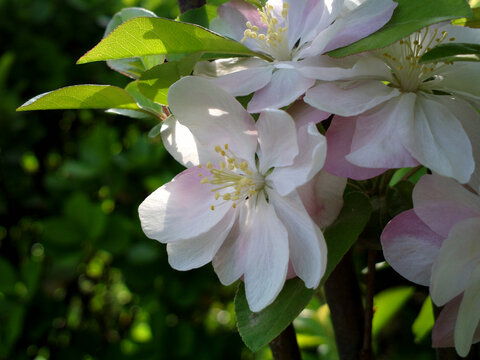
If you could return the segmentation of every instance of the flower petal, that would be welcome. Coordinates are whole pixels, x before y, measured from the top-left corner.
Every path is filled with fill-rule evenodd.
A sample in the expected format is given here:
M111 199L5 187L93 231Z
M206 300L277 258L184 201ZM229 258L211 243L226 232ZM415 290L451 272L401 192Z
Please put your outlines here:
M299 153L291 166L281 167L275 168L271 174L267 176L267 182L271 182L274 189L282 196L286 195L291 192L296 188L308 182L324 165L326 154L326 144L325 137L319 133L314 123L310 123L299 128L297 138L298 139Z
M348 45L365 37L373 33L378 30L390 20L397 3L390 0L366 0L359 6L336 20L335 23L339 24L337 32L323 51L325 52Z
M250 309L254 312L260 311L272 303L280 292L285 282L288 268L289 257L288 238L288 233L281 221L278 218L273 207L267 203L262 193L258 196L256 206L250 211L247 227L244 231L248 231L248 242L244 277L246 294L247 299Z
M290 115L294 118L297 129L309 123L318 124L320 122L327 119L331 114L327 112L317 109L307 104L302 100L297 101L291 106L287 110Z
M443 305L458 295L467 288L469 280L473 270L480 262L480 252L478 238L480 231L480 218L471 218L461 221L453 226L448 237L443 243L437 258L433 266L430 290L432 301L439 306Z
M444 71L437 73L442 76L442 80L438 84L438 89L476 102L480 102L480 90L478 85L480 82L480 65L476 62L468 62L460 63L459 62L446 66Z
M400 95L400 93L397 89L389 87L378 81L369 81L365 81L334 83L327 82L318 84L307 91L303 101L321 110L327 111L342 116L352 116L360 114L380 104Z
M455 327L454 337L456 350L459 355L463 357L467 356L470 350L471 345L474 340L474 336L477 328L478 328L480 319L480 304L478 300L480 299L480 263L473 271L461 302ZM477 240L478 238L478 233L477 234Z
M409 280L422 285L428 286L430 282L432 266L437 256L441 246L443 238L434 232L424 223L417 216L413 210L408 210L398 215L391 220L384 229L381 235L381 241L384 255L386 260L396 271Z
M259 172L264 173L272 167L279 167L291 165L298 154L298 150L297 135L294 121L289 114L281 110L266 110L261 113L256 125L258 132L258 140L260 148L260 152L256 152L258 153L260 164Z
M415 114L410 119L410 123L407 128L409 133L405 138L404 144L408 151L421 163L440 175L454 178L463 183L468 182L475 166L472 153L471 143L457 116L457 107L461 106L455 99L445 96L423 94L417 96L415 107Z
M449 235L451 228L457 223L463 220L474 217L480 217L480 198L463 187L454 180L436 175L424 175L418 182L413 190L412 197L415 211L418 217L430 227L434 231L445 238Z
M294 192L284 197L280 196L274 191L268 192L269 199L275 210L280 220L288 231L289 251L292 264L296 275L304 281L307 288L314 288L318 287L320 280L325 272L327 260L327 247L323 235L320 230L313 222L306 210L298 194Z
M291 103L300 96L304 94L306 90L314 84L315 80L303 77L295 68L279 68L273 72L272 78L270 83L256 92L246 108L251 113L258 113L263 110L269 108L278 109Z
M314 79L327 81L342 80L369 80L373 79L380 80L391 80L391 71L388 67L385 62L375 56L351 56L343 58L333 58L326 55L311 57L301 61L298 64L298 70L303 76Z
M217 252L230 231L236 218L236 212L232 207L227 213L223 219L207 232L193 238L172 242L167 244L168 260L172 268L179 270L188 270L200 267L210 262Z
M230 149L240 158L247 160L250 164L254 164L254 156L257 145L257 138L254 120L234 97L204 78L187 76L181 79L171 86L168 95L169 106L178 121L189 129L197 140L197 148L203 147L210 151L214 149L216 145L228 144Z
M210 209L214 199L211 184L201 184L199 174L205 170L194 167L184 171L178 175L170 182L164 185L155 191L144 200L139 207L139 214L143 231L148 237L164 243L194 238L209 231L216 225L223 220L231 207L226 203L216 207L214 211Z
M272 75L273 67L267 61L257 58L231 58L227 59L221 59L210 62L208 61L203 61L196 64L194 74L206 77L215 84L234 96L242 96L247 95L262 88L270 82Z
M314 178L304 185L298 188L297 191L300 196L305 207L309 215L320 228L324 228L332 224L340 212L343 206L343 193L347 182L346 178L338 177L327 172L328 171L321 170Z
M437 348L454 347L454 330L460 304L463 297L463 293L450 301L443 307L439 315L435 321L434 326L432 330L432 347Z
M327 148L327 155L324 167L324 170L334 175L346 178L350 178L356 180L363 180L375 177L387 170L386 168L366 168L357 166L346 160L346 155L350 154L353 137L355 130L356 118L352 117L346 118L335 116L332 121L326 133L328 147Z
M409 122L413 115L413 108L416 96L412 93L408 93L391 100L367 113L358 116L350 154L346 156L347 160L358 166L374 168L393 168L410 167L418 165L418 163L407 150L403 145L408 129Z

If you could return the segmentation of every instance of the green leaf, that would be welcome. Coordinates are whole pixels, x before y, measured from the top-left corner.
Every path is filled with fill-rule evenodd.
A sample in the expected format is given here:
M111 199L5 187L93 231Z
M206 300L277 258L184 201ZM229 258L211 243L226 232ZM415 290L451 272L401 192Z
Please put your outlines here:
M129 58L149 55L170 54L189 54L199 52L210 52L237 55L258 56L258 54L250 50L242 44L222 36L200 26L184 23L162 18L139 17L128 21L118 27L91 50L78 60L78 64L105 60Z
M355 242L370 219L372 208L368 197L362 193L358 192L352 192L344 195L344 205L336 221L323 232L327 243L328 253L327 269L322 281L323 284L339 262Z
M106 221L107 219L105 213L103 212L98 204L93 204L84 193L79 192L73 195L66 201L64 210L67 217L78 225L78 227L83 229L83 233L87 235L92 239L97 239L102 233L105 228Z
M391 288L381 292L374 297L375 312L373 317L372 326L372 333L374 337L379 333L384 326L388 324L396 313L403 307L406 302L414 293L414 287L397 287L395 288Z
M433 305L429 295L424 302L421 309L419 314L415 320L412 326L412 331L415 336L415 342L418 343L429 333L434 325L435 319L434 320Z
M157 117L163 114L163 109L160 104L153 101L148 97L147 97L140 91L139 86L139 81L135 81L128 84L125 89L136 101L140 108Z
M14 286L17 280L17 276L15 271L12 265L6 260L0 257L0 292L10 293L14 291Z
M148 55L150 56L138 57L129 59L113 60L107 61L107 65L118 72L136 79L139 78L142 73L156 65L163 63L166 57L162 55ZM158 17L152 12L142 8L125 8L115 14L108 24L104 36L105 37L121 24L131 19L142 16L147 17Z
M51 217L43 221L43 238L46 246L51 245L58 247L75 247L81 244L84 239L84 234L81 227L79 227L77 223L69 219L60 217Z
M209 4L207 4L199 8L192 9L184 13L179 16L179 20L186 23L190 23L199 25L208 28L211 20L217 16L217 6Z
M397 0L398 5L394 12L390 21L381 29L375 33L348 46L327 53L334 57L341 57L365 51L384 47L398 41L416 31L427 26L437 23L463 17L468 17L472 16L472 11L465 0Z
M430 51L426 53L420 58L419 63L440 62L468 61L480 61L480 44L462 43L449 43L447 44L441 44L437 46Z
M77 85L62 88L36 96L28 101L16 110L19 111L42 110L67 109L107 109L111 108L130 109L139 109L133 98L124 90L118 87L107 85Z
M274 302L262 311L257 313L251 312L247 302L245 291L244 283L240 282L235 299L235 310L238 330L244 342L248 348L255 352L268 343L281 333L305 307L308 303L316 290L305 288L303 281L298 278L294 278L285 282L284 287Z
M138 88L141 93L148 98L160 104L168 105L167 98L169 87L183 76L191 74L195 64L201 56L201 53L195 53L182 58L181 60L168 62L157 66L148 71L143 74L138 82Z
M238 330L245 344L253 351L257 351L277 336L293 321L309 302L316 290L305 288L303 281L299 277L287 281L275 301L261 312L255 313L250 310L246 298L244 284L240 283L235 300L235 308ZM321 282L322 285L338 263L359 236L370 217L371 207L368 197L358 192L353 192L346 195L344 199L344 205L336 221L324 231L324 235L327 243L328 251L327 270Z

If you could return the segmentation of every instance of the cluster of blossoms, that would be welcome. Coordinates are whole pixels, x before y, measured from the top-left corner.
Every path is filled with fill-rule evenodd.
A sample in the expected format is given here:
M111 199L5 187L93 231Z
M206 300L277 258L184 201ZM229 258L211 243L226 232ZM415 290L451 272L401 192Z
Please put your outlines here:
M162 138L169 153L188 169L150 195L139 208L143 230L149 237L167 244L170 266L180 270L190 270L211 262L221 282L227 285L240 279L244 281L248 303L252 311L260 311L273 302L288 278L298 276L310 288L316 288L325 272L327 249L321 230L334 221L342 206L342 195L348 178L359 180L372 178L389 169L423 165L436 174L423 177L414 190L414 209L399 215L383 230L382 241L387 261L407 279L429 286L434 304L446 305L434 329L434 346L456 346L460 355L467 354L471 344L480 340L480 306L476 300L480 294L480 200L477 194L462 187L466 183L475 191L479 191L480 115L476 108L480 103L480 63L419 63L422 54L443 43L480 43L480 31L442 23L423 29L388 47L339 59L328 57L327 52L350 44L375 32L388 22L397 4L390 0L288 0L270 0L261 10L242 0L233 0L219 7L218 16L210 25L213 30L243 43L262 56L222 59L197 63L193 76L184 77L169 89L168 102L172 115L162 125ZM325 136L318 131L316 124L334 114ZM245 109L234 97L252 95Z

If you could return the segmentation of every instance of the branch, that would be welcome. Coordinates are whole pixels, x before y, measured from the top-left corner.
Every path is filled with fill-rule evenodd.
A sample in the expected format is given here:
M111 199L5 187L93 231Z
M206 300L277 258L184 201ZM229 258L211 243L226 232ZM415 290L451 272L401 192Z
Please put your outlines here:
M177 0L179 5L180 11L182 14L189 10L202 7L202 6L206 4L206 0Z
M336 343L340 360L359 360L363 342L364 320L364 314L361 295L354 267L351 251L349 251L340 262L325 283L325 292L328 305L330 309L332 323L334 328Z
M271 349L273 356L274 360L301 360L301 355L298 344L296 338L296 334L294 329L293 324L290 324L281 334L271 341L269 345Z
M372 328L373 310L374 290L375 268L376 254L376 250L368 250L368 269L366 285L365 308L365 314L364 333L363 346L360 357L363 360L369 360L374 358L374 354L372 352Z

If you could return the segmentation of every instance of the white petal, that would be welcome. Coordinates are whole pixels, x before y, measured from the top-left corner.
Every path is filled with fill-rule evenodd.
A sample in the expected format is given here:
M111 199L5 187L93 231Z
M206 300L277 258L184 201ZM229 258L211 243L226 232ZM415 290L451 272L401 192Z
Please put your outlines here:
M473 101L480 101L480 88L478 85L480 82L480 64L477 62L456 62L456 63L446 66L442 72L437 73L442 76L442 80L438 84L438 90L442 90Z
M415 94L408 93L388 101L384 104L366 113L359 116L356 121L356 125L351 148L351 153L345 157L350 162L358 166L373 168L397 168L415 166L419 164L407 150L403 145L404 139L408 133L409 122L413 115L413 110L415 99Z
M288 268L289 255L288 242L288 232L278 218L273 207L266 202L264 196L259 195L255 208L253 209L247 225L249 234L245 270L244 277L247 301L251 310L255 312L260 311L272 303L280 292L285 282Z
M239 213L237 221L234 224L229 234L213 259L212 263L216 273L222 284L229 285L238 280L243 274L245 270L246 256L249 232L248 233L246 224L248 211L250 205L249 201L247 201L237 207Z
M372 79L381 80L391 80L391 71L385 63L375 56L351 56L343 58L333 58L326 55L319 56L308 58L299 62L297 67L299 72L306 77L314 79L327 81L340 80L368 80Z
M480 304L478 300L480 299L480 262L473 271L470 278L461 303L459 308L457 320L455 326L455 334L454 332L455 346L457 353L464 358L469 353L471 345L474 340L474 336L480 320Z
M299 153L295 159L293 165L284 167L276 167L273 171L267 178L267 182L271 182L274 189L282 196L286 195L291 192L296 188L304 184L314 177L317 172L323 167L326 155L326 144L325 137L319 133L314 123L310 123L301 127L298 131L298 139Z
M419 219L413 210L408 210L394 217L386 226L381 235L381 241L384 255L386 260L396 271L409 280L422 285L428 286L430 282L432 266L438 254L443 238L434 232L424 223Z
M175 269L180 270L188 270L200 267L210 262L213 258L229 233L236 218L236 212L232 207L224 218L211 229L207 232L193 238L172 242L167 244L167 248L169 264Z
M221 59L210 62L206 61L200 62L196 64L194 74L201 76L206 76L209 80L234 96L242 96L247 95L257 90L262 88L270 82L272 76L272 72L274 68L269 62L258 58L231 58L229 59Z
M320 280L325 272L327 260L327 250L325 241L323 235L318 227L313 222L302 203L298 194L294 192L287 196L283 197L278 195L274 190L269 193L269 199L275 210L279 218L286 228L288 232L289 249L290 257L296 275L304 281L307 288L314 288L318 287Z
M335 176L323 170L321 170L314 178L304 185L297 189L297 191L301 198L303 203L309 214L317 225L321 228L324 228L334 222L343 207L343 193L348 179Z
M467 288L468 283L473 270L480 262L480 246L478 239L480 232L480 218L470 218L462 221L453 226L447 239L445 239L432 269L432 281L430 291L433 302L438 305L443 305L458 295Z
M257 113L265 109L270 108L277 109L288 105L300 96L304 94L306 90L314 84L315 80L303 77L296 69L279 68L273 73L271 81L268 85L256 92L246 108L251 113Z
M341 24L332 40L329 42L324 51L328 51L348 45L365 37L373 33L379 29L389 21L395 8L397 7L397 3L390 0L366 0L360 5L340 18L337 19L335 23Z
M250 163L254 163L254 155L257 145L257 138L254 120L234 97L204 78L188 76L181 79L171 86L168 95L169 107L179 122L190 130L197 140L197 147L202 146L213 150L217 144L221 146L227 144L237 157L244 159Z
M415 115L410 119L409 134L405 138L405 147L419 162L428 167L433 171L447 177L452 177L463 183L467 183L474 169L474 163L470 141L457 117L456 108L461 105L457 104L455 100L447 96L421 94L417 96L415 107Z
M463 220L474 217L480 217L480 197L467 190L454 180L436 175L424 175L418 182L413 191L412 196L415 212L429 227L437 233L446 238L449 234L452 227L457 223Z
M317 109L307 104L302 100L296 102L288 108L288 113L294 118L297 129L298 128L309 123L313 123L316 124L322 121L327 119L331 114L327 112Z
M210 207L214 204L214 199L211 184L201 184L199 174L204 171L197 167L193 167L184 171L178 175L170 182L162 186L146 198L139 207L139 214L143 231L150 238L166 243L183 239L188 239L196 237L209 231L219 222L223 221L230 208L228 204L219 205L212 211Z
M327 111L342 116L352 116L360 114L388 100L400 95L400 93L396 88L389 87L378 81L370 81L366 81L333 83L329 82L321 83L309 89L304 98L305 102L321 110Z
M260 172L264 173L272 167L279 167L291 165L298 154L298 150L297 135L294 121L290 115L281 110L266 110L261 113L256 125L258 132L258 140L261 152L258 153L260 164Z
M476 43L476 44L480 43L480 29L473 28L448 24L445 25L440 28L447 32L447 39L455 39L451 42L456 43Z

